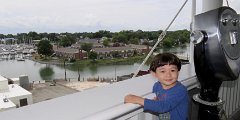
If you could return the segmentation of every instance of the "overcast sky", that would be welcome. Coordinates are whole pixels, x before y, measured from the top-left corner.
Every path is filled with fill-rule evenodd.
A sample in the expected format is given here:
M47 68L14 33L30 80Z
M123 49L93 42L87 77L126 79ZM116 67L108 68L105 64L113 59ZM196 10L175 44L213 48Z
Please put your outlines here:
M145 31L164 30L173 18L185 0L0 0L0 34L6 34L27 33L30 31L34 31L39 33L46 32L53 32L57 33L64 32L95 32L101 30L106 30L116 32L123 30L136 30L140 29ZM174 23L170 29L172 30L183 29L189 29L189 25L191 20L191 0L189 0L187 4ZM235 9L240 10L240 0L229 0L229 5ZM197 13L198 12L202 11L199 4Z

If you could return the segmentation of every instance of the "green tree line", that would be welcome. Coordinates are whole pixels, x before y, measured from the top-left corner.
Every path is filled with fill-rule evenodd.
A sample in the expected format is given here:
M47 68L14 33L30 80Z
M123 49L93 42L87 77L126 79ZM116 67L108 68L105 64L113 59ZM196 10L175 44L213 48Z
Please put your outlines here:
M61 33L39 33L32 31L28 33L19 33L15 35L11 34L3 35L5 34L0 34L0 39L9 38L13 38L17 39L17 43L22 43L31 44L32 40L48 40L52 43L56 43L61 46L66 47L71 45L75 43L78 39L85 38L91 38L89 39L96 38L100 38L104 37L108 39L104 40L104 45L105 43L106 47L109 42L117 43L134 44L140 44L140 43L152 46L157 40L159 36L162 32L162 30L156 31L145 31L139 30L135 31L131 30L125 30L118 32L112 32L105 30L100 30L97 32L85 32L67 33L69 32ZM179 30L175 31L168 31L166 36L164 40L158 45L165 47L172 47L182 45L189 42L189 36L190 32L187 30ZM140 41L143 40L145 41Z

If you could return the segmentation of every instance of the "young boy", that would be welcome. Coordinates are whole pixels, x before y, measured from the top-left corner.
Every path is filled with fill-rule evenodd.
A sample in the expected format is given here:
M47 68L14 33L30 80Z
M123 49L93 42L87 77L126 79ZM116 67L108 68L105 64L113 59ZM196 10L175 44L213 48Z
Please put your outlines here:
M158 79L158 82L155 83L153 87L153 91L151 91L157 95L154 99L149 99L143 98L139 96L133 95L129 95L125 96L125 100L124 98L125 103L131 103L138 104L143 106L144 110L152 112L159 114L159 119L162 120L187 120L188 112L188 95L186 87L179 82L177 81L180 69L181 69L181 63L178 57L173 54L169 53L162 53L155 56L150 66L150 70L152 75Z

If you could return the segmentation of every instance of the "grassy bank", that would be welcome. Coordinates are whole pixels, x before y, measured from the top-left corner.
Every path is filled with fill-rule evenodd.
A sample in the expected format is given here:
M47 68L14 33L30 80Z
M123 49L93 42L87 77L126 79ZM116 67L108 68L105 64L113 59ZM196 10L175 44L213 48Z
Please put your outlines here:
M83 60L77 60L73 62L66 61L66 64L70 64L80 66L97 65L107 65L124 64L129 64L138 63L142 63L142 62L145 58L147 56L133 56L135 57L121 58L105 59L101 59L93 60L89 59ZM38 58L40 57L35 57L35 59L33 58L34 61L37 61L41 63L56 64L60 64L60 65L62 64L63 66L64 62L64 59L62 58L57 58L45 57L44 59ZM148 61L152 60L151 59L150 57ZM148 65L148 62L147 63Z
M83 65L91 65L89 64L93 65L91 64L106 65L121 64L132 64L138 62L140 63L144 60L145 56L136 56L132 57L126 58L121 58L107 59L103 59L93 60L95 61L91 60L78 60L75 62L74 63L74 64Z

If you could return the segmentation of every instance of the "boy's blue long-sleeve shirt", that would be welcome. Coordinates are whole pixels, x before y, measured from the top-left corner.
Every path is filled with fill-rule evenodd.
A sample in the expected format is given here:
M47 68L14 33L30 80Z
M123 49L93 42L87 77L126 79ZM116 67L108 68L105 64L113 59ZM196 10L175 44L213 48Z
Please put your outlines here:
M163 89L161 84L159 83L161 82L156 82L153 87L153 93L157 94L156 95L156 100L146 99L144 101L144 110L146 110L158 113L160 114L169 112L171 120L186 120L188 115L188 101L189 103L188 93L186 87L179 82L177 81L176 85L173 87L167 90Z

